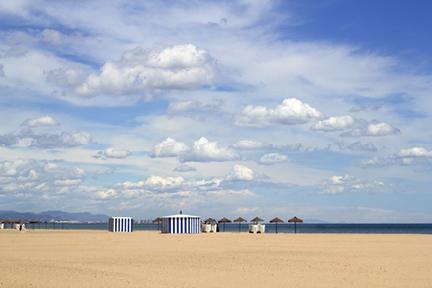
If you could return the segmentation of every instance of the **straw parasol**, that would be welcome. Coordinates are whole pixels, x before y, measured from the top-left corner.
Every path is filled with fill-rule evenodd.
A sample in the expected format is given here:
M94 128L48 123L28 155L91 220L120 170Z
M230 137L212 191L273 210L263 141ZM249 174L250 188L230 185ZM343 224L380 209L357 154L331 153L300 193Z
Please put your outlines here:
M238 218L232 221L238 223L239 223L239 232L241 232L241 223L243 222L247 222L247 220L241 217Z
M222 223L223 225L223 230L225 233L225 224L227 223L229 223L233 222L229 219L225 217L224 217L218 221L218 223Z
M275 228L275 233L278 233L278 224L280 223L282 223L285 222L281 219L277 217L276 217L268 222L273 223L275 223L276 227L275 226L276 230Z
M259 222L263 222L264 220L263 219L259 217L256 217L252 219L251 222L254 222L252 223L258 224Z
M303 221L302 219L295 216L295 217L292 218L288 220L288 222L293 223L294 223L295 233L296 235L296 224L298 223L302 223Z

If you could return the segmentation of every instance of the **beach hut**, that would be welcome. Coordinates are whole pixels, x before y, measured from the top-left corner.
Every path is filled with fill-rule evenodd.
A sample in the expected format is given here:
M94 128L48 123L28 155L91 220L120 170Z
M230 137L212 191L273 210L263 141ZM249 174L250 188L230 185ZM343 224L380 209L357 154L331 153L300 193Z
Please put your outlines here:
M199 216L187 215L181 213L181 214L166 216L162 217L162 226L161 233L178 234L195 234L201 232L201 220Z
M264 233L265 231L265 225L260 223L264 221L264 220L258 217L256 217L250 221L254 224L250 224L249 227L249 232L252 233Z
M239 223L238 229L239 227L239 232L241 232L241 223L243 222L247 222L247 220L241 217L238 218L232 221L238 223Z
M158 225L158 229L160 232L161 228L162 218L160 217L155 218L152 222L152 224L156 224Z
M223 225L222 224L223 228L224 233L225 231L225 225L226 223L230 223L233 222L229 219L225 217L224 217L218 221L218 223L222 223Z
M110 217L108 223L108 230L111 232L133 232L133 221L132 217Z
M216 232L217 232L217 227L216 220L212 218L207 218L203 223L201 227L202 230L201 231L205 233Z

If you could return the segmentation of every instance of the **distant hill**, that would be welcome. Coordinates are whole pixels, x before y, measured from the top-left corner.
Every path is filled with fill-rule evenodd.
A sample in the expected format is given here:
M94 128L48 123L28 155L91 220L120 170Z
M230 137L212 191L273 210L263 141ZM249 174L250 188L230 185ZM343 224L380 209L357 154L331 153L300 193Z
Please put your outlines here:
M73 213L61 211L46 211L38 213L27 212L7 211L0 211L0 219L21 220L29 221L30 220L35 220L44 222L57 221L65 221L88 222L107 222L108 216L101 214L94 214L85 212L81 212Z

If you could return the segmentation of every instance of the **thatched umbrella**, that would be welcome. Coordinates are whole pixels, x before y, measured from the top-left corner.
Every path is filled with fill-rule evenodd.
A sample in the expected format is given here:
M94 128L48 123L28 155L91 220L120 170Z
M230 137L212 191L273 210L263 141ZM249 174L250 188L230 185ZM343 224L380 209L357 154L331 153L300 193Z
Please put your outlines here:
M275 233L278 233L278 223L282 223L285 222L281 219L277 217L276 217L268 222L273 223L275 223L276 227L275 226L276 230L275 228Z
M222 223L223 225L223 230L225 233L225 224L227 223L229 223L233 222L229 219L225 217L224 217L218 221L218 223Z
M302 219L295 216L295 217L292 218L288 220L288 222L293 223L294 223L295 233L296 235L296 224L298 223L302 223L303 221Z
M243 222L247 222L247 220L241 217L238 218L232 221L238 223L239 223L239 232L241 232L241 223Z
M252 219L251 222L254 222L252 223L258 224L259 222L263 222L264 220L263 219L259 217L256 217Z

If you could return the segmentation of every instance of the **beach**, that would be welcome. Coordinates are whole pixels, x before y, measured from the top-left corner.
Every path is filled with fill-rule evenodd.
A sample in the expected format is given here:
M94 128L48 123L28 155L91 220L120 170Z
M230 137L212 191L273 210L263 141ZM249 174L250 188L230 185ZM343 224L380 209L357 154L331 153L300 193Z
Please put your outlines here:
M103 231L48 231L37 230L24 232L4 230L0 232L0 287L224 287L409 287L432 287L432 235L384 234L273 234L254 235L245 233L226 233L187 235L169 235L156 232L111 233Z

